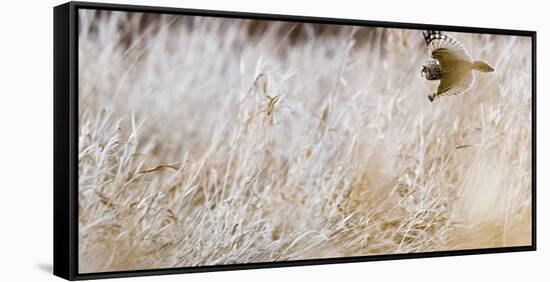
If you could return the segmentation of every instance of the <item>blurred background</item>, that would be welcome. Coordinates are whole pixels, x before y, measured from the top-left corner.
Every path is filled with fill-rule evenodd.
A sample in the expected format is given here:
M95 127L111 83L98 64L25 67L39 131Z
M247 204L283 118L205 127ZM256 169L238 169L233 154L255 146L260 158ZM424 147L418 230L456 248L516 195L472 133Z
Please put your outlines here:
M476 74L476 84L467 94L429 102L427 97L438 85L420 78L421 64L429 59L420 30L411 30L179 16L84 10L79 12L79 97L80 139L79 171L80 271L89 272L351 256L529 245L531 236L531 43L528 37L482 34L450 33L465 45L470 54L495 66L495 74Z

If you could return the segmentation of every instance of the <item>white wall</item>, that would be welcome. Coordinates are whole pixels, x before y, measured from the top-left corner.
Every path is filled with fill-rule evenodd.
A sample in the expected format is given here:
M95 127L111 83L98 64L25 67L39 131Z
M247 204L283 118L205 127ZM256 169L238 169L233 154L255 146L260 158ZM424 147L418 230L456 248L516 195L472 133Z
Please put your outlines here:
M549 263L550 253L544 235L549 229L541 221L550 215L546 204L550 203L545 188L550 184L547 170L550 166L550 151L544 146L550 142L550 135L545 128L545 121L550 120L549 97L545 95L549 85L547 81L550 64L545 53L549 46L550 21L544 1L475 1L465 0L450 2L393 0L361 1L343 0L322 2L318 1L281 0L273 1L247 0L196 0L191 1L145 0L123 1L115 1L120 3L283 14L406 22L534 30L538 31L538 139L538 185L539 247L537 252L453 257L271 269L138 278L129 279L124 281L239 281L288 281L298 279L306 281L377 281L381 280L440 281L504 281L541 280L550 277ZM0 126L0 281L40 281L55 280L50 271L52 260L52 80L52 7L63 2L57 1L3 1L1 10L0 25Z

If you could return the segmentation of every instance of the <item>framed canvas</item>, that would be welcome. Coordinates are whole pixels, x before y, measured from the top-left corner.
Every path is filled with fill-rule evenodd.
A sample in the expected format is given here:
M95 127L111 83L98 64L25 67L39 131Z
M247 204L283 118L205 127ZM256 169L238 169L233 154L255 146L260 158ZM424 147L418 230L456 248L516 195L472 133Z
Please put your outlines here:
M353 262L536 250L535 132L536 70L536 32L528 31L184 9L76 2L54 7L54 274L69 280Z

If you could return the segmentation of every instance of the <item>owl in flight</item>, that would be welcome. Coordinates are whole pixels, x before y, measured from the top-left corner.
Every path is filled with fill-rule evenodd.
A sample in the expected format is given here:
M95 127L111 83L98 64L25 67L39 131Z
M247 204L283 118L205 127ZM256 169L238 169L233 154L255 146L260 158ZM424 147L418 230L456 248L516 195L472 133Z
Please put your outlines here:
M473 70L486 73L494 71L494 68L486 62L479 60L472 60L465 48L464 45L452 37L439 31L423 31L423 35L429 53L433 59L423 65L421 75L428 80L441 80L436 92L428 96L431 103L436 97L443 96L457 95L465 92L473 86L474 78Z

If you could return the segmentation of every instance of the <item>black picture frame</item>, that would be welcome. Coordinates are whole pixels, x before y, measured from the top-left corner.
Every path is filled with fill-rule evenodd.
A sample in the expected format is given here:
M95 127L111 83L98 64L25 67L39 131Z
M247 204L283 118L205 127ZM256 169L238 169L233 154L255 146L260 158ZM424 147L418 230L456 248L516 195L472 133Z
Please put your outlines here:
M53 265L54 275L70 280L80 280L106 278L157 275L249 269L327 264L435 257L527 251L536 251L536 71L536 32L532 31L423 24L390 22L266 14L160 7L81 2L70 2L54 8L54 162L54 260ZM79 274L78 268L78 116L78 11L82 9L97 9L115 11L140 12L250 19L286 21L312 23L383 27L409 29L429 29L456 32L482 33L525 36L532 38L532 212L532 242L531 246L508 247L398 254L288 261L193 267L123 271Z

